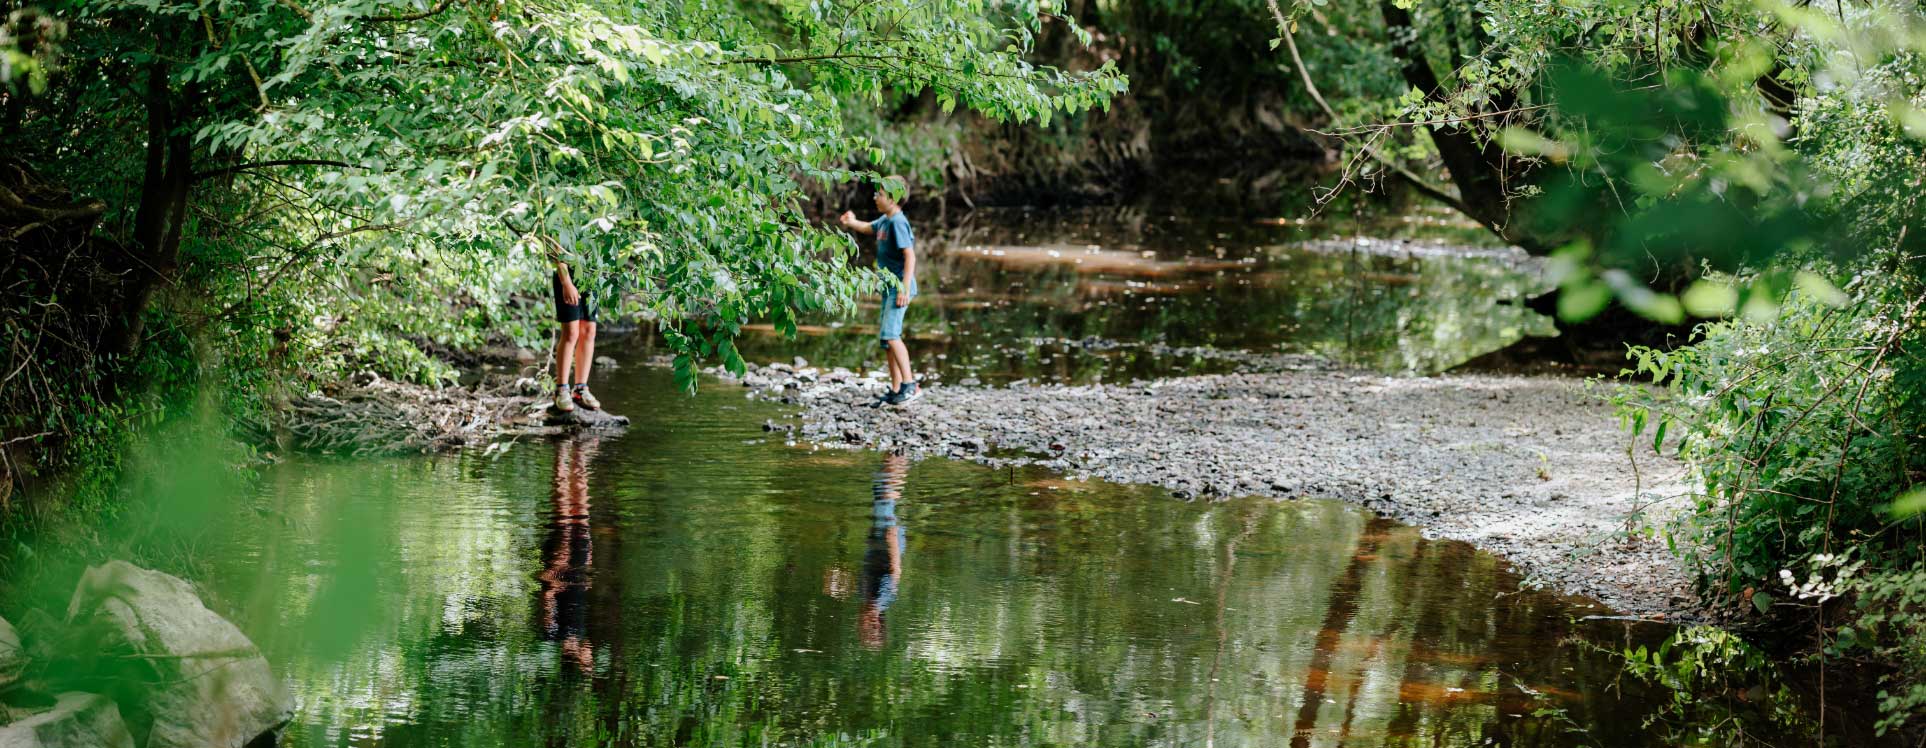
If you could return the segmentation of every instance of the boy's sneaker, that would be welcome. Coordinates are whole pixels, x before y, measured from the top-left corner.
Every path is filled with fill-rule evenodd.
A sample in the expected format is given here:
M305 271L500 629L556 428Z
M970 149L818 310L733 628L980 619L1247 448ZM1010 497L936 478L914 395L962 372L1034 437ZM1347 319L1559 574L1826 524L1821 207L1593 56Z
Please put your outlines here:
M892 405L902 405L920 398L922 394L919 382L906 382L901 389L889 398L887 402Z
M574 389L572 394L574 402L589 410L600 410L600 403L585 386Z
M570 413L575 410L575 405L572 399L570 391L566 388L557 388L554 395L553 407L557 412Z
M888 389L880 393L873 395L872 400L867 407L873 408L880 407L887 404L893 404L896 398L900 393L901 387Z

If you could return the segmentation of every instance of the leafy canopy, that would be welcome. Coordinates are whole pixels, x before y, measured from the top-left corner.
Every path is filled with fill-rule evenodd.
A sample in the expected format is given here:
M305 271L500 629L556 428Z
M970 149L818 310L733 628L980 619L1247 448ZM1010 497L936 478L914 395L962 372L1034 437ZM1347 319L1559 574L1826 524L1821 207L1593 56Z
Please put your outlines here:
M103 147L137 145L158 73L183 130L192 133L204 222L187 238L187 264L218 258L223 272L249 279L240 312L295 321L312 346L337 346L374 320L417 338L448 339L493 326L528 333L536 305L515 301L547 288L549 236L589 289L663 325L686 373L694 357L718 354L735 368L734 335L750 319L767 319L790 331L798 311L847 308L874 276L850 265L851 240L813 225L799 208L806 182L836 183L860 176L845 167L872 147L843 126L846 108L873 106L888 91L927 96L1004 121L1048 121L1053 114L1106 105L1127 83L1112 67L1072 73L1025 61L1034 33L1057 17L1035 0L934 0L631 3L596 0L373 2L367 0L112 0L57 3L50 12L70 22L69 75L29 124L48 136L82 126L88 134L46 156L63 175L130 212L142 164L132 158L102 169L88 162Z

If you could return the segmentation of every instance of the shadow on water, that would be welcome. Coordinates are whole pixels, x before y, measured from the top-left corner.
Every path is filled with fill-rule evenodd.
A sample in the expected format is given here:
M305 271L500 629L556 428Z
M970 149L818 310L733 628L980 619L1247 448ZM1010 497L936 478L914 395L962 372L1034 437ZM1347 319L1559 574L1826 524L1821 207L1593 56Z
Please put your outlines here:
M776 409L719 386L683 398L660 370L627 368L600 387L605 403L638 419L625 435L522 443L500 452L366 461L293 460L269 468L243 495L206 498L250 510L210 514L194 529L200 580L262 647L298 698L284 744L298 746L1158 745L1545 746L1694 744L1641 721L1671 698L1625 676L1618 650L1658 644L1668 627L1583 617L1604 612L1586 601L1519 589L1520 578L1498 559L1334 502L1240 500L1212 505L1177 502L1158 489L1067 480L1054 474L766 442L758 425Z
M939 371L948 380L1084 382L1227 371L1241 362L1222 353L1244 350L1315 355L1334 362L1395 373L1436 373L1531 335L1553 334L1552 321L1522 306L1523 298L1542 291L1539 262L1514 249L1492 246L1483 230L1430 214L1308 222L1283 218L1210 217L1137 208L1089 208L1045 211L1002 209L969 212L947 225L932 221L920 230L919 296L908 317L911 347L923 369ZM784 341L770 329L759 329L741 347L752 359L797 356L846 367L881 361L874 347L876 309L872 301L851 320L817 319L801 327L801 341Z

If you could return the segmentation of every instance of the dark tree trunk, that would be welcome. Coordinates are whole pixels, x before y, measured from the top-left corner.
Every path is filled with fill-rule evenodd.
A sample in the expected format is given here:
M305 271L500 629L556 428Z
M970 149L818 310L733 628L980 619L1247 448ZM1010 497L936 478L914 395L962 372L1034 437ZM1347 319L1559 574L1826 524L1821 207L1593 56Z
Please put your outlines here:
M192 181L192 146L189 134L181 130L179 112L170 89L166 64L158 59L150 64L146 97L148 135L140 201L136 212L132 242L119 269L123 278L122 295L117 308L110 311L111 319L98 351L106 356L124 357L138 349L142 333L142 318L156 288L167 280L176 269Z
M1547 254L1553 247L1517 226L1508 191L1509 182L1524 176L1520 163L1514 160L1495 142L1480 142L1470 127L1457 125L1439 125L1427 129L1469 216L1502 238L1536 254ZM1422 46L1422 39L1409 12L1389 0L1381 0L1380 5L1394 53L1401 63L1400 73L1407 83L1433 101L1442 101L1446 91ZM1505 95L1494 102L1498 112L1510 107L1511 96Z

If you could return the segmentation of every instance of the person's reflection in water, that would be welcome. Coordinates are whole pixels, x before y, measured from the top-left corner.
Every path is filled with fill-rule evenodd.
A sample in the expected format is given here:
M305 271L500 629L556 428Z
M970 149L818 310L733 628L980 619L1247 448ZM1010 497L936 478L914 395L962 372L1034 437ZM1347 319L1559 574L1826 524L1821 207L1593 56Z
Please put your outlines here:
M903 570L904 530L899 521L896 512L908 469L908 459L900 455L885 455L883 465L874 478L870 528L863 564L864 604L858 618L859 636L864 647L879 649L885 642L885 613L897 596Z
M588 590L591 584L593 559L588 488L589 466L597 449L596 441L589 438L558 440L552 487L553 514L543 546L544 568L538 576L541 585L539 606L541 634L545 640L559 642L564 660L573 664L584 673L590 673L594 663L594 648L588 637Z

